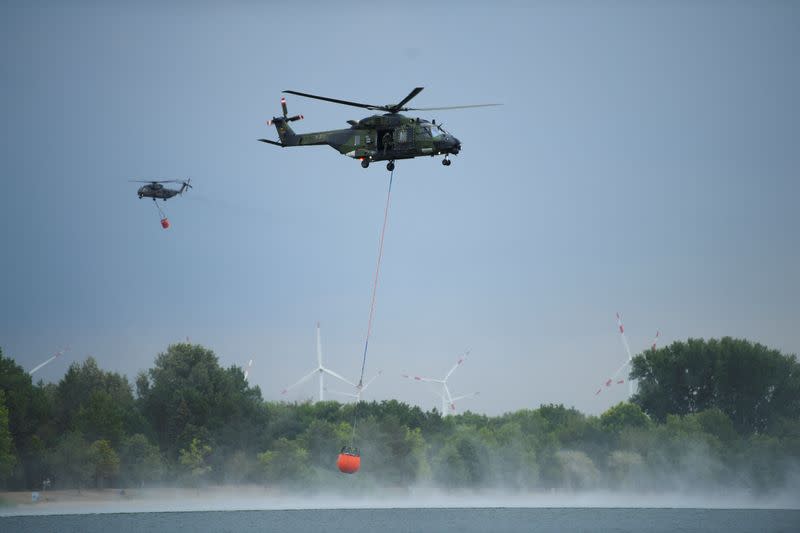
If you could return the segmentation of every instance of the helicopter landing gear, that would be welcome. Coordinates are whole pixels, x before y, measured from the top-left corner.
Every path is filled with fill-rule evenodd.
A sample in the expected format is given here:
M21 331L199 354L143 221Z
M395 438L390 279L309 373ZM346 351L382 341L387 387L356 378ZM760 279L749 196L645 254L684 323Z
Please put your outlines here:
M362 168L368 168L369 164L370 163L368 159L363 159L362 158L361 163Z
M449 159L446 158L442 160L442 164L445 166L450 166L451 162Z
M394 161L390 161L387 165L386 167L388 171L392 172L394 170L395 166L395 165Z

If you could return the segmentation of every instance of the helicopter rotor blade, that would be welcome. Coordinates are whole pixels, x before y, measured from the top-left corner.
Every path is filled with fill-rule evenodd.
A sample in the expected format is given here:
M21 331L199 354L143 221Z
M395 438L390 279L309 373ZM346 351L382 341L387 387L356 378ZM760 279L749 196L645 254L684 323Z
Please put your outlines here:
M389 112L396 112L402 110L406 110L402 107L417 95L425 88L421 87L416 87L402 100L393 106L389 107Z
M182 183L185 181L183 180L178 179L158 180L136 180L132 179L127 181L130 181L128 182L149 183Z
M429 111L448 110L486 107L501 106L504 104L498 103L491 103L487 104L463 105L457 106L435 107L411 108L405 108L401 111Z
M337 99L321 96L290 90L284 90L283 93L291 94L308 98L315 99L356 107L372 110L388 110L388 106L379 106Z

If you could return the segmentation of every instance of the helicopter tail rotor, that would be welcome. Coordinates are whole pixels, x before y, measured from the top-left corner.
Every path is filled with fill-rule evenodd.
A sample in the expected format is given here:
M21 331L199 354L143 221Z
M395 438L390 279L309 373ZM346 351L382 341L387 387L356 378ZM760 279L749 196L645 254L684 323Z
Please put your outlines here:
M280 142L273 141L265 139L259 139L259 141L283 147L296 145L298 137L289 125L292 122L303 119L303 115L288 116L288 110L285 97L281 97L281 102L282 116L274 117L266 122L268 126L275 126L279 136Z
M303 115L298 114L293 116L288 116L288 110L286 100L284 96L281 99L282 117L274 117L266 123L269 125L278 125L282 123L295 121L304 119Z
M177 193L182 195L185 190L193 188L191 184L191 178L186 179L188 180L184 180L180 181L181 185L181 189Z

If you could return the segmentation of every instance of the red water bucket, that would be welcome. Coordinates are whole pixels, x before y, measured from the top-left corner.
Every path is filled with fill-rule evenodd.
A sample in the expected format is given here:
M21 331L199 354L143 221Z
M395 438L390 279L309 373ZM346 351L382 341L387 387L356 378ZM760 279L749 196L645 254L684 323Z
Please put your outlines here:
M360 455L356 455L351 453L340 453L337 460L337 466L342 473L351 474L355 473L359 470L360 466Z
M161 219L161 225L163 229L167 229L171 226L167 217Z

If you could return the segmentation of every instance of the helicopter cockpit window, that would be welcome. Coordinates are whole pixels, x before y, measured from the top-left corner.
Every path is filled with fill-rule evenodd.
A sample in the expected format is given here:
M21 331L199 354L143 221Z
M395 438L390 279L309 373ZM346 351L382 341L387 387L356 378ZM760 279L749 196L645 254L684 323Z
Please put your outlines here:
M432 137L436 137L437 136L442 135L442 131L436 125L432 124L427 124L429 125L426 125L429 132Z

